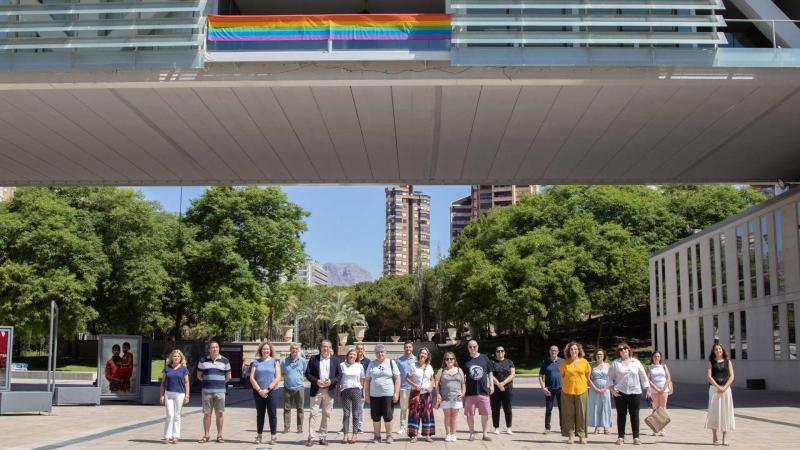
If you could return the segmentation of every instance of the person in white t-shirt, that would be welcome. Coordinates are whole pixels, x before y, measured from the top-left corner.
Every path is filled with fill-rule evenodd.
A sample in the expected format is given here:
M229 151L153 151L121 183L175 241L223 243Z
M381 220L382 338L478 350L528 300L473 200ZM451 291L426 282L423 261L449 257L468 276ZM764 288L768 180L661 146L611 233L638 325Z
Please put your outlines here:
M357 440L357 435L358 427L361 422L363 409L364 395L365 371L363 365L357 361L357 351L351 347L346 354L345 362L340 363L340 382L337 386L337 400L341 401L343 413L343 434L342 443L355 443ZM352 432L348 439L349 426L352 419Z
M423 347L418 352L415 363L411 367L405 379L411 387L410 393L408 423L408 435L413 443L416 439L421 427L421 434L427 442L431 442L435 431L432 394L434 371L430 363L430 354L428 349Z

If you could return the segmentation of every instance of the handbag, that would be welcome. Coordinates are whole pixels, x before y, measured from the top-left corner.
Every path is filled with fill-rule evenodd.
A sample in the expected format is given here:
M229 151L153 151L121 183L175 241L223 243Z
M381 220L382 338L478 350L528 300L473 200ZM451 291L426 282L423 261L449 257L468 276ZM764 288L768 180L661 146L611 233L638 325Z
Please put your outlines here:
M409 399L413 399L417 397L421 394L421 389L417 389L413 388L410 391L409 395ZM423 370L423 374L421 378L420 386L424 384L425 372L426 368L427 370L427 364Z
M670 381L667 385L666 391L665 389L666 394L671 395L674 391L674 389L672 381Z
M658 433L662 431L671 421L671 420L666 410L662 407L658 407L647 417L643 420L646 424L654 433Z

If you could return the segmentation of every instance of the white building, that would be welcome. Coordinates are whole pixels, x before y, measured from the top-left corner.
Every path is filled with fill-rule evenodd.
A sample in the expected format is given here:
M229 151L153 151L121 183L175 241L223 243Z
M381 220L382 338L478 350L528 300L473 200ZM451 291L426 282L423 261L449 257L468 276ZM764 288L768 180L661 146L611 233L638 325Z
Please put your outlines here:
M706 383L706 360L716 337L733 358L736 375L735 385L745 387L748 379L765 379L767 389L799 391L800 363L797 359L797 337L799 332L796 312L800 305L800 189L795 189L727 219L655 253L649 260L650 284L651 330L654 347L661 351L669 365L674 380L691 383Z
M318 261L307 258L302 266L298 270L294 278L304 281L309 286L323 285L324 286L328 286L328 273Z

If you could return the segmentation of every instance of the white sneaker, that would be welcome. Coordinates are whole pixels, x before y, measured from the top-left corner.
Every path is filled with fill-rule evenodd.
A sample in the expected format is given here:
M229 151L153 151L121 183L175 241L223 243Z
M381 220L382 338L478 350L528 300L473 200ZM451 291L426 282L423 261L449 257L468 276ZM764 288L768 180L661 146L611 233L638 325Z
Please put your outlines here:
M506 431L507 434L512 435L513 435L513 432L511 428L508 428Z
M494 434L498 435L500 434L500 430L499 428L495 428L494 430Z
M454 442L458 441L458 437L457 434L452 434L454 435L451 435L452 442Z
M452 440L452 435L450 435L448 434L445 439L446 442L451 442Z
M400 427L399 430L398 430L395 432L393 432L400 435L404 435L406 431L405 430L403 427Z

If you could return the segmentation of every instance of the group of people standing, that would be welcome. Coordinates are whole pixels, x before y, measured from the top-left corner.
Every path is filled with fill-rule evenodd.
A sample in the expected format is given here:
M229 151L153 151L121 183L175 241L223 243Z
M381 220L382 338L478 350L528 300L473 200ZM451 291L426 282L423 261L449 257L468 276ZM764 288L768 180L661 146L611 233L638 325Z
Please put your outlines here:
M594 352L591 364L586 360L582 344L573 341L565 346L562 359L557 346L550 346L549 357L540 365L540 385L546 398L545 433L550 433L553 406L558 406L561 432L569 444L573 444L576 436L581 444L587 443L587 430L594 427L594 433L608 434L612 424L611 402L613 398L616 411L617 433L616 445L622 445L625 440L627 423L629 417L634 445L640 445L640 400L643 394L649 399L652 409L662 408L666 410L668 397L672 390L671 375L658 350L651 354L651 362L646 368L634 356L631 347L624 341L616 346L616 358L609 363L604 350L598 349ZM721 345L716 342L709 360L707 377L709 382L709 406L705 428L712 429L713 445L719 445L718 430L722 435L722 445L728 445L725 434L734 429L733 408L730 386L734 378L733 367ZM654 435L664 436L663 429Z
M494 360L479 352L478 342L472 340L466 345L470 356L459 365L453 352L445 352L440 369L434 371L429 350L423 347L414 355L412 342L404 343L404 354L396 359L388 358L383 344L375 345L375 359L366 358L362 342L347 351L342 361L334 355L331 341L322 340L319 353L307 361L301 356L299 344L291 344L289 357L279 360L271 343L260 344L246 375L251 387L256 408L256 443L262 443L264 428L268 420L271 444L276 444L279 385L283 382L284 433L290 432L292 409L296 410L296 433L303 434L304 406L304 380L310 381L310 414L306 446L327 445L328 425L336 398L343 408L342 443L355 443L362 432L364 406L368 405L373 427L373 443L393 443L394 407L399 404L400 413L398 434L407 434L413 443L420 437L429 442L435 434L434 408L441 408L444 414L445 442L458 441L455 422L462 409L467 419L470 440L490 441L488 422L490 415L495 434L500 433L500 413L502 409L508 434L512 434L512 392L516 369L502 347L496 347ZM623 342L616 346L616 358L609 363L602 348L595 351L591 363L587 362L581 343L571 342L564 347L562 359L556 346L550 346L548 357L540 365L539 381L546 400L545 433L550 433L553 407L558 406L561 433L571 445L576 438L586 444L588 429L594 427L594 433L608 434L611 427L611 402L613 398L617 412L617 445L624 443L628 416L631 423L633 443L640 444L639 406L642 393L651 400L653 409L666 407L672 384L670 371L655 351L646 370L635 357L629 345ZM230 361L220 354L218 342L209 342L207 355L198 362L197 378L201 384L204 434L199 443L209 442L212 415L216 417L217 442L224 442L223 433L226 385L231 378ZM727 446L726 433L733 429L733 407L730 386L733 381L733 367L722 347L715 343L708 365L709 409L706 427L712 429L714 443L719 444L717 431L722 432L722 444ZM181 407L189 402L189 375L184 355L178 350L172 350L163 373L160 399L167 412L163 443L177 443L180 438ZM481 420L480 434L476 434L475 413Z

